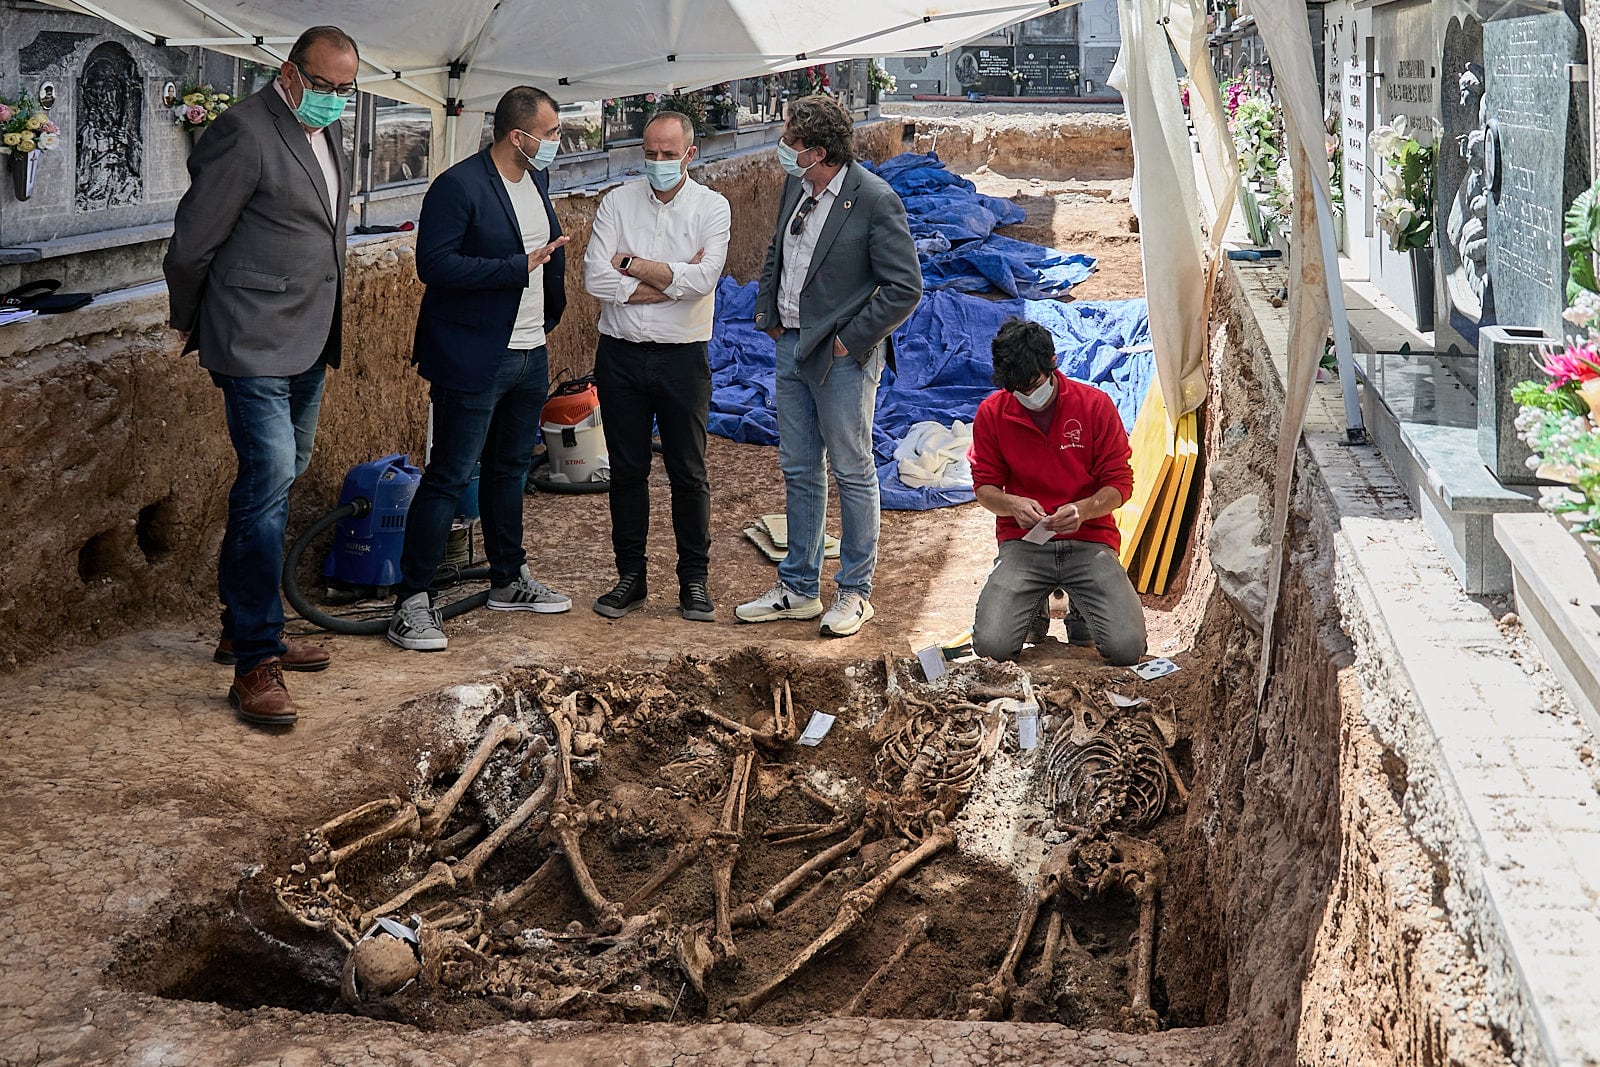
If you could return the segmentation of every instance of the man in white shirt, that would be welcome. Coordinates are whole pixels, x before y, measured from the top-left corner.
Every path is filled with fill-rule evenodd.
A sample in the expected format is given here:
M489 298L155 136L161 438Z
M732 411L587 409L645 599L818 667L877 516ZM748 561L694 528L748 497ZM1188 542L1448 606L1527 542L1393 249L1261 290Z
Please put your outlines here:
M433 606L433 584L460 498L481 455L480 512L491 577L489 609L556 613L570 610L571 600L538 582L530 573L523 544L523 491L548 387L547 333L555 328L565 307L563 236L549 198L546 168L559 150L561 126L556 100L537 88L521 85L508 91L495 107L493 144L440 174L425 195L418 231L416 272L426 287L419 312L412 357L431 386L433 441L424 474L408 511L396 607L387 639L408 651L440 651L447 647L440 611Z
M594 603L595 612L616 619L643 605L647 596L648 477L651 464L653 422L658 428L669 482L682 616L695 621L714 621L714 607L707 588L710 541L710 493L704 464L711 384L706 345L712 331L715 291L725 263L730 231L728 200L687 176L696 152L692 122L680 112L661 112L650 121L643 133L646 181L626 184L605 196L597 212L585 257L585 287L601 304L595 372L611 467L610 510L618 583Z

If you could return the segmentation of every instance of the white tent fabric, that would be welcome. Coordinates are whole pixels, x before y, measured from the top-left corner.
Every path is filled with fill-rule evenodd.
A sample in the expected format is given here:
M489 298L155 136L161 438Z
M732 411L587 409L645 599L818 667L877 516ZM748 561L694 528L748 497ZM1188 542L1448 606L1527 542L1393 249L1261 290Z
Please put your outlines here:
M1135 159L1134 198L1143 247L1159 251L1142 257L1157 375L1171 420L1200 406L1207 394L1206 340L1207 281L1194 169L1164 22L1164 0L1119 0L1123 46L1109 82L1122 94L1132 134Z
M1258 0L1250 5L1271 61L1283 113L1294 182L1294 214L1290 264L1290 329L1285 405L1279 427L1277 463L1269 541L1272 548L1257 695L1264 696L1276 641L1276 618L1287 551L1286 533L1296 458L1316 373L1332 323L1342 328L1342 352L1348 352L1349 341L1334 246L1332 211L1327 192L1330 176L1315 69L1304 6L1275 0ZM1355 368L1341 359L1341 376L1352 384Z
M335 24L352 34L361 48L363 88L382 95L441 108L453 98L467 111L490 111L504 91L518 84L537 84L562 100L600 99L651 91L687 89L809 65L875 56L932 54L1076 0L884 0L786 0L454 0L444 3L392 0L231 0L48 0L56 6L105 18L149 41L170 45L198 45L277 66L300 31L310 24Z

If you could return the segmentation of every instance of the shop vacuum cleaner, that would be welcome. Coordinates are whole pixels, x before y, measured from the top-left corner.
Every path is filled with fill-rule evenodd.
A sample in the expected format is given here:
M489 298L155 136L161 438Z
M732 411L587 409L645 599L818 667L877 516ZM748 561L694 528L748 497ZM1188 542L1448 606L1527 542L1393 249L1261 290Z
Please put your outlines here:
M311 544L332 526L334 539L323 569L328 602L351 603L360 600L387 599L400 580L399 568L408 510L422 476L406 454L396 453L353 467L345 476L338 507L313 523L294 543L285 559L283 593L295 611L318 627L337 633L375 635L386 631L390 615L386 606L381 617L353 618L331 614L310 602L298 585L299 563ZM609 464L593 376L571 381L554 391L540 414L546 451L536 459L527 485L551 492L596 492L609 490ZM471 537L479 515L479 470L477 466L458 506L458 513L436 581L442 585L489 578L488 565L474 565ZM454 617L487 603L487 588L441 608L444 618Z

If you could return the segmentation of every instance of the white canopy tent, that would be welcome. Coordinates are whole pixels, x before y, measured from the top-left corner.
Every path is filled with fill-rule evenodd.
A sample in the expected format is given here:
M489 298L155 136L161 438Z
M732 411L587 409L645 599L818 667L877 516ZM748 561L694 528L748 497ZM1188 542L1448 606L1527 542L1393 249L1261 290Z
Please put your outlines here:
M511 86L533 83L564 100L594 99L665 90L687 90L801 66L877 56L928 56L1027 18L1080 0L873 0L786 0L455 0L445 3L393 0L230 0L49 0L54 6L102 17L149 42L172 46L202 46L271 65L281 62L299 32L311 24L336 24L356 38L362 51L362 88L386 96L443 109L451 102L468 111L488 111Z

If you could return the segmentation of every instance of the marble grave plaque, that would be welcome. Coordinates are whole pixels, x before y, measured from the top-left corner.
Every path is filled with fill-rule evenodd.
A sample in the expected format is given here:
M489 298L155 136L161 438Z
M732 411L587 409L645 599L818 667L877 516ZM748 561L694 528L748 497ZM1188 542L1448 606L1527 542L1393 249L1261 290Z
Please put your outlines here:
M1587 184L1587 145L1582 123L1573 123L1573 92L1582 85L1571 80L1567 66L1580 60L1580 31L1570 18L1560 13L1487 23L1484 27L1486 98L1485 178L1488 190L1488 265L1495 318L1500 325L1538 329L1551 336L1562 336L1567 266L1563 245L1563 218L1567 205Z

